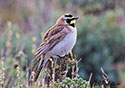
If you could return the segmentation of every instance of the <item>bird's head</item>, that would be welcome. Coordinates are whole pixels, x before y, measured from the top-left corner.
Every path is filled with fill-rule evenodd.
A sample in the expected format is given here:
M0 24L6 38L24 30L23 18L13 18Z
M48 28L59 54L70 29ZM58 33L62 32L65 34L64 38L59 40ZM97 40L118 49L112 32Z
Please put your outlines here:
M57 24L60 25L68 25L74 27L75 27L75 23L78 18L79 17L74 17L72 14L68 13L69 14L65 14L60 17L57 21Z

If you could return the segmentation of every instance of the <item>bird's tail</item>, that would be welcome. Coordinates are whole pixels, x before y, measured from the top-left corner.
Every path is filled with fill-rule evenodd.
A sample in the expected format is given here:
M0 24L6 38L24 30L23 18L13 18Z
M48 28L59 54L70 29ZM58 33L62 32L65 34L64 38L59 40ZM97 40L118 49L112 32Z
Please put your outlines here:
M45 65L45 60L46 62L45 58L45 54L42 54L44 55L40 55L42 56L32 61L30 66L29 73L29 85L33 84L31 83L34 82L37 80L42 69Z

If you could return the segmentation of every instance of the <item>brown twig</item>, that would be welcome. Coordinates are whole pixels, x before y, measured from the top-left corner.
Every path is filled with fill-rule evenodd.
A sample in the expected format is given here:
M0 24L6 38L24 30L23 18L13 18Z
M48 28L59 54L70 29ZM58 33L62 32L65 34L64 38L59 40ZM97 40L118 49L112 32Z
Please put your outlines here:
M89 77L89 88L91 88L90 85L90 84L92 77L93 73L91 73Z
M19 65L16 69L17 73L18 83L18 88L21 88L21 84L20 73L20 68Z
M72 65L72 79L73 79L75 75L75 70L74 72L75 68L75 58L73 56L72 51L69 53L72 60L71 67Z
M76 75L79 69L77 62L77 56L72 57L74 56L73 55L71 56L72 60L72 64L71 62L72 66L72 77L73 79ZM75 68L75 64L76 66L76 71Z
M74 69L74 65L72 63L72 79L73 79L75 74Z
M63 62L62 57L60 61L59 72L59 79L61 82L62 78L62 68Z
M66 57L66 70L64 76L65 77L66 77L68 72L70 68L69 65L70 63L69 58L70 60L69 56L67 59Z
M106 88L110 88L110 83L108 75L104 72L103 68L101 68L102 74L103 77L106 85Z
M52 81L51 79L52 85L50 86L54 87L54 84L53 86L55 79L55 65L53 64L55 64L52 58L50 59L52 71Z

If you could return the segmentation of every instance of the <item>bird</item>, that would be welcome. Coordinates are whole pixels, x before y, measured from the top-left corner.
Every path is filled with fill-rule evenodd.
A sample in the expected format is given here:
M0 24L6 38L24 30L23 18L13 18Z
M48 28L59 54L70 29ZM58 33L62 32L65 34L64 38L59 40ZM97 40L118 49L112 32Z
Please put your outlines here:
M55 58L59 56L62 57L69 53L73 48L76 43L77 37L77 29L75 23L76 25L76 20L79 18L74 16L70 13L67 13L63 15L56 21L56 24L49 29L45 34L43 38L42 42L36 51L34 57L31 62L32 67L31 69L31 73L32 71L35 75L33 78L31 75L30 79L34 82L37 81L38 78L41 71L43 67L45 67L46 64L50 58L51 57L55 57Z

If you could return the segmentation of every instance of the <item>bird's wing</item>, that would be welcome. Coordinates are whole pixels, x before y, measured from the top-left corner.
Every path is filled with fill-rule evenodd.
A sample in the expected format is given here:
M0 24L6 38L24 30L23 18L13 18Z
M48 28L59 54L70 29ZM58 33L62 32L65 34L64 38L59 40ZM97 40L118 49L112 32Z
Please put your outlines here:
M44 38L42 39L44 40L58 33L63 30L64 26L62 26L54 25L53 27L48 30L45 34Z
M37 50L35 54L35 58L39 58L42 54L44 54L49 51L58 43L62 40L63 40L65 36L66 36L68 32L65 30L63 29L66 27L60 26L54 26L53 28L48 31L45 35L43 42L41 43L39 48Z
M35 81L36 81L42 68L44 65L45 64L44 61L46 62L46 60L42 60L45 58L43 57L42 58L41 60L41 56L43 56L47 53L46 52L50 51L52 48L62 40L63 40L68 33L68 31L64 29L66 28L62 26L55 26L53 27L46 33L42 43L41 43L39 47L36 51L35 56L31 63L31 67L32 65L31 70L32 71L36 72Z

